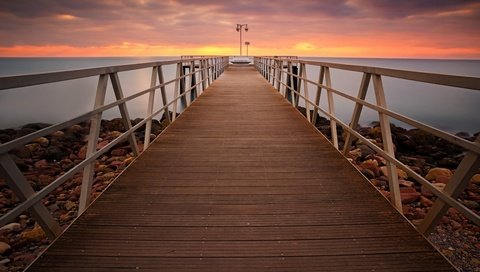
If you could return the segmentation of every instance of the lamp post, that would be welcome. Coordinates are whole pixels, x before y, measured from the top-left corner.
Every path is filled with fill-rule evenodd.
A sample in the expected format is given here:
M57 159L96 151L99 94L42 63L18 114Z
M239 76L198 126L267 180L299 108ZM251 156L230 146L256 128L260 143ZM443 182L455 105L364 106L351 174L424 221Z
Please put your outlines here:
M248 29L248 25L246 24L237 24L236 27L236 31L239 32L240 32L240 56L242 56L242 28L244 28L247 33Z
M248 58L249 53L248 55L248 47L250 44L250 42L248 41L245 42L246 48L246 55Z

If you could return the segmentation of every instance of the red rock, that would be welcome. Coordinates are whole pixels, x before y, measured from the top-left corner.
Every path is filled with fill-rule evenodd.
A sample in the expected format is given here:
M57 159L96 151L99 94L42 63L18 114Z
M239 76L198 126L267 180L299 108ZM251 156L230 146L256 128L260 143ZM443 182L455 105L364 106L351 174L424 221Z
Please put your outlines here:
M422 185L421 188L421 194L426 197L433 197L434 195L429 189ZM432 185L438 189L438 190L443 191L446 185L442 183L433 183Z
M78 155L77 155L79 159L84 160L86 157L87 145L83 145L85 146L82 146L78 152Z
M440 183L447 184L449 182L450 178L451 177L441 176L437 176L435 179L435 183Z
M433 201L432 201L429 199L423 196L420 196L420 203L425 207L431 207L433 205Z
M35 168L41 169L46 168L49 166L48 162L45 160L40 160L34 163Z
M37 257L33 254L28 253L24 254L17 256L13 258L14 262L21 262L27 265L28 264L32 263L36 258Z
M414 187L415 183L414 182L402 179L399 180L399 184L400 186L409 187Z
M41 173L38 177L38 182L42 185L47 185L51 183L55 178L51 176L42 174Z
M121 165L122 167L123 162L124 161L114 161L110 163L110 166L116 169L118 169Z
M100 150L101 149L110 143L108 140L104 140L106 141L102 141L97 144L97 150Z
M403 204L407 204L411 203L415 201L419 198L421 194L417 192L414 188L407 187L403 187L401 188L400 189L400 193L402 201Z
M128 153L127 150L123 149L115 149L113 150L109 153L113 156L124 156Z

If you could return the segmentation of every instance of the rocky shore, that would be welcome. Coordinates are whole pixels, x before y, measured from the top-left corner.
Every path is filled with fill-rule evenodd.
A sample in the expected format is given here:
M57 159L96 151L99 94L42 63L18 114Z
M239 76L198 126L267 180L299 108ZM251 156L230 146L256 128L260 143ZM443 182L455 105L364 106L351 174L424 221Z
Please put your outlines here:
M396 158L413 170L431 182L433 186L441 190L446 186L464 155L463 149L435 136L417 129L406 129L391 124L392 135ZM448 212L437 226L435 231L427 237L450 261L462 271L480 271L480 227L475 225L454 209L450 208ZM386 160L361 141L356 141L348 153L348 157L357 169L385 196L389 196L388 180L386 172ZM402 170L398 168L398 176L401 188L402 207L405 216L414 224L419 223L426 215L436 198L430 191L410 177ZM480 215L480 168L479 171L474 175L466 189L459 195L459 200L467 207ZM377 146L382 147L381 131L378 123L374 122L368 127L358 127L357 131ZM326 136L331 139L330 123L327 119L319 117L316 126ZM342 149L344 144L343 140L345 135L342 127L337 126L339 145ZM474 141L478 133L474 135L463 132L456 135L470 141ZM304 112L304 108L299 110Z
M85 158L88 134L90 129L88 123L81 123L60 131L55 132L50 135L36 139L32 142L10 152L17 165L35 190L39 190L76 165ZM0 228L0 271L23 271L50 243L42 229L34 221L26 211L15 221ZM82 173L78 173L42 200L45 205L57 220L62 228L67 227L77 215L82 179ZM92 198L96 198L126 166L130 164L133 159L133 153L127 141L119 144L103 155L96 161L94 181L91 194ZM107 121L102 120L98 149L108 144L126 130L120 118ZM8 129L0 130L0 143L4 143L17 138L47 127L48 124L35 123L26 125L17 129ZM4 214L16 206L19 202L4 180L0 178L0 214ZM163 124L157 120L153 121L151 139L155 138L164 128ZM139 147L142 151L144 138L142 127L136 135ZM134 125L143 119L137 119L132 121Z
M57 177L73 167L85 158L89 127L88 123L82 123L40 138L11 152L16 163L35 190L39 190L50 183ZM396 149L396 157L416 172L431 181L433 185L440 189L444 188L464 154L464 150L434 136L415 129L409 130L392 125L393 138ZM455 210L451 209L428 239L462 271L480 271L480 228L470 222ZM14 222L0 228L0 271L21 271L39 255L50 242L28 213L24 213ZM64 228L70 224L77 214L82 174L78 173L42 201ZM92 190L92 197L98 196L111 182L134 158L127 141L119 144L98 159L95 168L95 178ZM360 141L356 141L350 151L348 156L351 161L365 177L385 195L389 194L388 181L386 177L386 160ZM405 216L415 224L422 220L435 199L434 195L412 179L403 171L399 170L403 208ZM472 179L469 185L459 198L463 204L480 214L480 171ZM120 119L103 120L98 148L106 145L126 130ZM6 142L46 127L47 124L28 124L18 129L0 130L0 143ZM17 205L18 201L6 184L5 180L0 179L0 213L4 214ZM376 122L369 127L359 127L358 131L378 146L382 145L380 129ZM330 129L328 120L318 117L316 127L330 138ZM166 127L159 121L153 122L151 139L155 137ZM144 135L141 128L136 136L140 148L143 148ZM343 129L338 127L340 145L343 145ZM458 135L472 141L476 136L462 133ZM142 119L135 119L132 123L137 124Z

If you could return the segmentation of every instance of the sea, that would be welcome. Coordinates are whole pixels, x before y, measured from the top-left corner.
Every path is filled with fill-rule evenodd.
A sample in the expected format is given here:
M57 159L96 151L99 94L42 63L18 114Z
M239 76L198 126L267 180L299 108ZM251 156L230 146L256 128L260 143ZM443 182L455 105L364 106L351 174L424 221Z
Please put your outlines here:
M480 131L480 91L436 85L392 78L382 77L388 108L396 112L442 130L453 133L466 132L473 134ZM98 76L67 81L6 90L0 90L0 129L18 127L28 123L60 123L93 109L96 88ZM92 58L88 57L64 58L0 58L0 77L109 66L176 59L180 57L112 57ZM480 60L414 59L352 58L299 57L308 60L425 72L475 77L480 77ZM150 87L151 68L118 73L125 97ZM331 69L332 87L357 97L362 77L361 73L335 69ZM352 114L354 103L338 95L334 95L334 106L336 115L348 124ZM147 95L128 101L127 106L132 119L146 117ZM364 107L360 121L363 126L378 120L378 113ZM318 81L319 67L307 65L307 77L314 81ZM175 66L164 66L164 75L166 80L173 79L175 74ZM118 109L114 108L104 113L102 118L109 119L120 116ZM106 103L116 100L110 83L107 92ZM374 102L375 98L372 82L366 96L367 101ZM321 95L321 106L328 109L326 92ZM309 96L313 100L316 87L308 84ZM173 95L173 83L167 87L167 96L171 99ZM161 107L160 95L155 96L156 109ZM393 123L406 128L411 126L392 119Z

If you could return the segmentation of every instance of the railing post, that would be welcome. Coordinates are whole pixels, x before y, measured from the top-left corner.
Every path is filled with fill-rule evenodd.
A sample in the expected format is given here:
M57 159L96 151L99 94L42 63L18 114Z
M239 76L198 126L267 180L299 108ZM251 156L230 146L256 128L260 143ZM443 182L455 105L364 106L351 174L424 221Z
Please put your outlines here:
M166 89L164 85L162 85L160 88L161 93L162 103L164 107L168 104L166 93ZM159 83L160 84L164 84L164 79L162 66L158 66L157 73L158 73ZM167 124L170 124L171 120L170 112L169 111L169 107L166 107L164 111L164 119L166 120Z
M358 99L365 100L371 77L371 74L367 73L364 73L362 79L361 83L357 97ZM350 129L351 127L354 131L357 126L360 118L362 109L363 109L363 105L357 102L354 107L350 124ZM346 155L349 151L349 149L354 139L352 134L347 130L346 133L346 137L344 143L343 153Z
M109 75L112 82L113 89L117 100L120 100L124 98L123 92L121 87L119 78L118 77L118 73L113 73ZM127 103L122 103L118 105L124 125L125 129L128 130L132 128L131 120L129 114L126 104ZM134 133L132 133L128 136L128 140L134 154L136 156L140 153Z
M301 63L299 69L299 71L297 81L297 89L300 93L301 86L302 84L301 83L302 79L300 78L304 78L303 81L304 94L307 100L309 97L308 84L306 80L307 76L306 69L306 65L303 63ZM308 103L305 99L306 116L308 121L310 122L311 120L310 107L310 103Z
M205 91L206 87L206 81L205 83L206 78L205 67L205 63L204 59L201 59L200 62L200 68L201 72L200 74L201 78L202 92L203 93Z
M84 168L83 172L81 192L79 203L78 215L82 214L85 210L89 204L90 200L90 196L91 188L93 181L94 171L95 165L95 161L93 161ZM97 114L91 118L90 125L90 131L88 139L86 154L86 158L90 157L97 149L97 145L101 123L102 112ZM99 76L95 100L94 109L96 109L103 106L105 99L106 91L108 80L108 74L103 74Z
M178 62L180 63L177 63L176 75L175 78L176 78L174 86L174 98L172 98L176 101L173 104L173 116L171 117L172 122L176 119L177 111L178 98L180 91L180 79L182 67L182 62Z
M193 101L197 98L198 94L197 95L196 78L196 74L195 61L191 61L190 64L190 73L191 71L190 80L190 87L192 88L191 91L190 95L191 101ZM218 72L218 69L217 70Z
M150 138L152 122L152 119L148 119L146 123L145 132L144 143L144 147L143 151L147 149L150 143ZM151 90L149 94L147 108L147 116L150 116L153 112L155 94L155 90ZM151 82L150 86L151 88L155 86L156 84L156 80L158 72L158 67L156 66L155 65L152 69Z
M283 70L283 60L277 60L276 63L275 69L277 78L276 81L276 88L279 92L280 91L282 86Z
M320 102L322 87L318 85L322 85L323 84L323 80L325 73L325 67L323 66L321 66L319 74L318 83L316 91L315 98L314 102L316 107L314 109L314 113L312 117L312 123L315 127L316 124L318 112L318 109Z
M325 78L327 89L328 108L329 114L334 115L335 113L333 95L330 89L328 89L332 87L331 80L330 70L329 67L325 67ZM336 122L334 119L330 118L330 124L332 141L335 148L337 149L339 148L338 143L338 137L337 133Z
M7 154L0 155L0 176L4 176L9 187L20 201L24 201L36 193L35 192L28 181L24 176L10 156ZM37 202L35 205L31 206L28 210L38 224L42 227L48 238L52 241L61 234L62 230L47 208L41 202Z
M399 212L403 214L400 191L399 185L398 178L397 168L395 164L387 160L387 174L389 182L389 187L391 199L393 205ZM393 157L395 157L394 147L391 133L389 117L385 114L381 112L378 112L382 135L382 139L385 152ZM387 107L383 85L382 80L380 75L373 75L373 80L376 99L377 105L386 109Z
M293 85L292 67L292 63L291 61L287 61L287 70L286 75L285 90L293 107L296 108L296 99L297 95L294 91ZM282 69L281 71L283 71L283 66Z
M480 156L476 153L472 151L468 151L455 171L452 177L445 187L443 193L455 199L461 194L468 185L472 177L480 167ZM425 217L417 227L418 231L424 234L428 234L433 231L434 227L441 219L450 207L449 205L439 198L438 197L428 212ZM477 136L475 143L480 144L480 136Z

